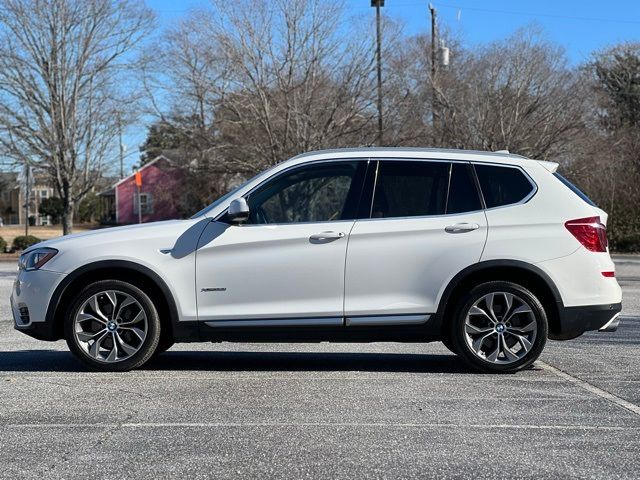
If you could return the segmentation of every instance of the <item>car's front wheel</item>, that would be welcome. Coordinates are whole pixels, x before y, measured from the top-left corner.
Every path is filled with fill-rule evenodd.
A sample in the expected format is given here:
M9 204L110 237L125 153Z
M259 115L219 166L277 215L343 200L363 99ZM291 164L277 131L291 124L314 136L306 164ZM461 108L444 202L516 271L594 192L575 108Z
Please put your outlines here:
M81 360L93 369L108 371L127 371L141 366L152 356L158 344L160 336L160 320L154 304L148 295L136 286L120 280L102 280L89 285L81 291L73 300L65 318L65 337L70 350Z
M520 285L510 282L496 281L481 284L475 287L460 300L451 323L451 337L455 350L469 365L484 372L499 373L515 372L531 365L540 355L546 343L548 328L546 312L538 298L531 292Z

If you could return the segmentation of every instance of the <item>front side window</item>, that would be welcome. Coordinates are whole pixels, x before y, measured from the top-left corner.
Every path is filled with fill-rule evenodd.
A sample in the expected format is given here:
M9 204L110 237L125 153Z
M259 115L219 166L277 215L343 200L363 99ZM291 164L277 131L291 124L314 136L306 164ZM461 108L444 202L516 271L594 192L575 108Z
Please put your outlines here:
M358 168L358 161L330 162L298 168L276 178L249 195L248 200L250 211L249 224L279 224L307 222L323 222L353 219L355 214L353 206L357 201L358 182L355 181Z
M519 203L529 196L535 189L531 182L519 168L513 167L490 165L482 165L476 164L475 168L485 202L487 208L491 208Z
M381 161L379 165L371 211L371 218L382 218L441 215L445 213L447 191L449 183L450 164L446 162L394 161Z

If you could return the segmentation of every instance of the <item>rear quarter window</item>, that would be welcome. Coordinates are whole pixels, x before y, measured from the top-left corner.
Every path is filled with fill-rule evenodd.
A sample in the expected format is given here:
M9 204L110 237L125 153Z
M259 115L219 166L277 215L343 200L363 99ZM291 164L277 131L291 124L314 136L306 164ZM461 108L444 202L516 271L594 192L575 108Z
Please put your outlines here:
M524 200L535 191L535 187L525 174L519 168L506 166L486 165L480 165L476 164L475 167L484 200L487 208L491 208L519 203Z
M597 207L595 203L585 194L577 187L563 176L556 172L553 174L556 178L573 192L584 201L591 206Z

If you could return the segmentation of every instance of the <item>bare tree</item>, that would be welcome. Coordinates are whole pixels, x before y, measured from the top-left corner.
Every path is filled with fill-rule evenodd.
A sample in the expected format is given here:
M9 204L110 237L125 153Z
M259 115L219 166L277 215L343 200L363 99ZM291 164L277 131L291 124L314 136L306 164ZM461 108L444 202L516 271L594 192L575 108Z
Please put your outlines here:
M63 232L71 233L75 206L93 187L109 157L123 117L130 105L131 95L127 75L132 52L152 27L153 15L140 1L131 0L5 0L0 7L0 144L4 154L18 162L31 164L47 172L64 205Z
M584 130L582 115L585 89L575 71L567 66L563 50L544 40L536 29L523 29L506 40L473 50L465 49L456 39L445 33L452 52L451 64L448 69L439 68L437 78L431 78L430 38L426 36L414 37L396 49L391 60L392 102L397 111L394 127L395 144L490 150L505 149L535 158L557 157L567 150L573 139ZM436 109L438 121L434 121Z
M364 25L346 18L339 3L316 0L276 0L272 2L255 2L248 0L213 1L211 10L196 10L165 35L160 47L165 52L164 61L149 64L155 66L145 78L152 109L159 119L145 147L174 146L166 154L181 160L203 200L220 193L241 176L246 176L298 153L312 149L355 145L372 142L376 135L371 121L376 112L373 106L373 37L363 30Z
M373 39L354 22L347 23L339 2L325 2L318 0L275 0L269 3L244 0L214 1L215 11L213 32L228 69L228 93L221 100L221 135L228 159L241 168L253 170L278 162L291 155L312 149L350 144L361 141L374 113L371 101L373 62Z
M584 115L585 127L583 139L573 145L575 152L571 161L567 166L569 175L609 214L608 225L610 242L613 248L619 251L640 251L640 51L640 44L626 43L595 53L591 61L581 68L583 82L588 88L588 107Z

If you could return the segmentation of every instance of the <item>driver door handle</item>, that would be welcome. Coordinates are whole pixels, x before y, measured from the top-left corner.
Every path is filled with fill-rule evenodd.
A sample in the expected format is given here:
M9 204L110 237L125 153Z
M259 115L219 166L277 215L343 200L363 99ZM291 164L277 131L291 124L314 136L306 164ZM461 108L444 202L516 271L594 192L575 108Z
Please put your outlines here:
M472 231L478 229L479 225L475 223L456 223L456 224L445 227L445 231L448 233L463 233Z
M311 235L309 238L310 241L315 242L324 242L338 239L344 237L346 233L342 232L327 231Z

